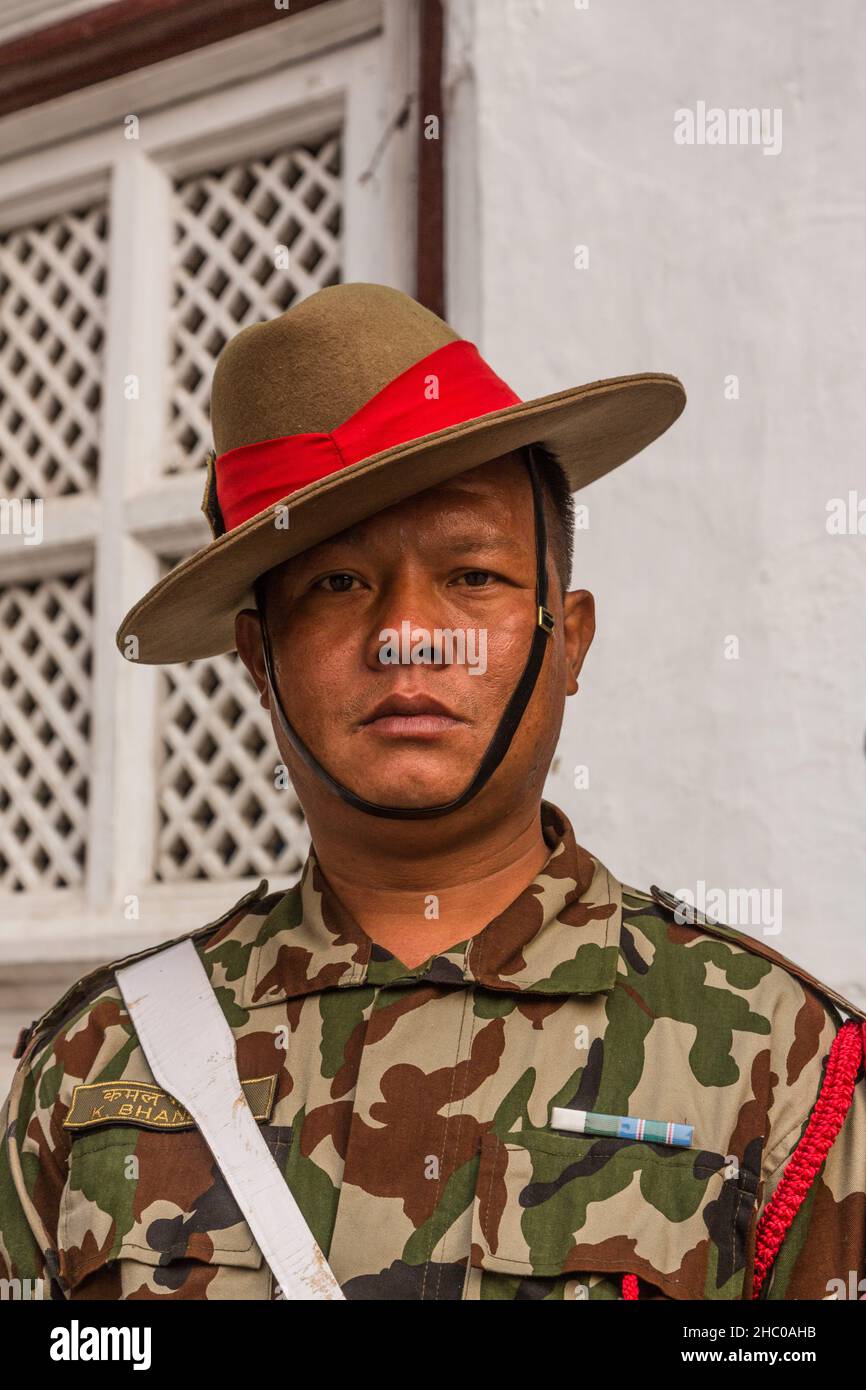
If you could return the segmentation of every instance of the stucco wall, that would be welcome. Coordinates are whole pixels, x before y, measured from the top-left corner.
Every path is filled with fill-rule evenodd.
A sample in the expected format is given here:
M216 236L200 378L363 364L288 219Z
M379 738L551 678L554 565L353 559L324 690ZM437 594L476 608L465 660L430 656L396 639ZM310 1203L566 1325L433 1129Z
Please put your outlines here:
M559 0L449 0L447 44L448 317L524 398L601 377L650 369L676 372L689 392L686 411L667 436L577 499L589 504L589 529L579 533L573 583L596 594L599 632L567 715L549 794L571 815L579 839L622 878L641 887L767 889L765 920L737 922L860 1003L866 1003L866 616L866 534L827 534L829 499L866 498L863 292L866 258L863 134L866 129L866 8L852 0L823 7L797 0L738 0L715 6L678 0L590 0L586 10ZM781 150L765 155L760 145L677 145L674 112L706 107L781 109ZM589 767L589 788L573 787L577 764ZM588 246L589 268L574 268L577 245ZM729 376L738 377L740 399L725 399ZM728 637L739 639L739 659L725 658Z

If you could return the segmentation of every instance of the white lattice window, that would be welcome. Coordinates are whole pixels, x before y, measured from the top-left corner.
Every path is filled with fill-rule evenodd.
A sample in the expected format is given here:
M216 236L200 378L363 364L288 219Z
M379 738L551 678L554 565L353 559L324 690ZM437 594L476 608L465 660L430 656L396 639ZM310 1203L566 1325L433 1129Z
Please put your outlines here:
M334 131L312 144L298 144L264 158L236 162L218 171L192 175L175 183L173 202L174 235L169 448L164 464L168 473L202 466L210 445L209 392L213 363L228 339L247 325L285 310L299 298L339 280L341 240L341 131ZM275 266L275 245L287 248L288 270Z
M98 485L109 224L107 202L100 200L87 207L69 209L0 234L0 495L5 503L93 495ZM23 579L33 568L33 552L21 566L22 582L14 582L14 570L8 565L0 597L0 895L34 894L45 890L78 888L85 883L89 835L89 795L92 767L93 576L91 558L83 555L73 572ZM10 509L3 518L7 527L15 514Z
M105 329L105 297L108 215L102 202L88 209L65 212L36 225L20 227L0 236L0 494L7 497L49 497L92 490L98 471L101 391Z
M277 874L295 877L301 868L310 840L298 800L276 775L279 758L267 712L259 704L258 693L236 651L207 660L175 664L162 670L158 729L160 748L157 779L159 816L155 873L160 881L200 879L215 880Z
M0 587L0 629L4 636L0 653L0 892L6 893L49 886L67 888L83 882L86 860L91 749L92 701L91 697L93 584L89 572Z
M319 288L343 280L377 280L413 291L412 183L417 120L394 123L414 84L415 54L410 7L389 0L334 4L127 76L44 109L0 120L0 142L13 153L0 168L0 501L43 500L42 544L7 529L0 540L0 961L56 957L107 958L208 922L264 875L278 888L294 880L307 851L308 833L293 793L274 786L279 753L253 684L236 654L161 669L125 663L115 647L115 631L126 610L175 562L210 539L201 509L204 455L211 446L208 400L214 361L227 339L249 323L269 318Z

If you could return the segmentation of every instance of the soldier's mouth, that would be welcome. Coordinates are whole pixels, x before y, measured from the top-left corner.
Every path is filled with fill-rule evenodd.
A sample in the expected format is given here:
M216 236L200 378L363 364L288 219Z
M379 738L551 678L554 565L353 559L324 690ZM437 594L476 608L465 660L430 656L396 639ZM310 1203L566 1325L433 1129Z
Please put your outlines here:
M422 693L411 695L391 695L380 701L360 723L360 727L386 737L398 738L407 737L429 739L438 737L466 723L439 700Z

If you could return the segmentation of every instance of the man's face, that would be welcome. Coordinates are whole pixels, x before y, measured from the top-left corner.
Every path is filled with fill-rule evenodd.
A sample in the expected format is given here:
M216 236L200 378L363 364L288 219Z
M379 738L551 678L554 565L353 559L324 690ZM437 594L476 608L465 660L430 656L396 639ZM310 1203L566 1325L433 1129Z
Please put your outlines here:
M289 720L326 769L354 792L373 802L412 807L446 802L458 796L473 776L523 670L535 626L535 546L531 484L524 464L513 454L466 472L388 509L283 563L268 575L267 618L279 688ZM593 600L584 590L562 596L558 576L548 556L549 606L557 621L532 698L504 761L478 797L540 796L559 733L565 696L577 689L576 679L594 632ZM269 708L257 613L247 608L235 619L238 650ZM318 780L286 744L273 712L274 735L302 803L323 794Z

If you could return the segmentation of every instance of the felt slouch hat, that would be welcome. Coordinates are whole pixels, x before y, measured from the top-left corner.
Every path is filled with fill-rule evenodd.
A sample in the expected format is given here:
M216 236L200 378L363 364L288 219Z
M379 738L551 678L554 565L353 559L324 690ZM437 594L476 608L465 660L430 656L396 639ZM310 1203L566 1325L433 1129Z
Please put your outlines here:
M209 457L202 509L210 525L212 539L159 580L128 612L115 635L120 652L144 663L168 663L208 657L235 649L234 617L242 608L254 606L253 581L263 572L373 514L443 480L528 444L541 443L554 454L575 492L624 462L661 435L677 419L685 404L685 390L673 374L647 372L572 386L524 402L495 372L472 343L407 294L382 284L352 282L321 289L273 319L244 328L222 350L215 369L210 400L214 447Z

